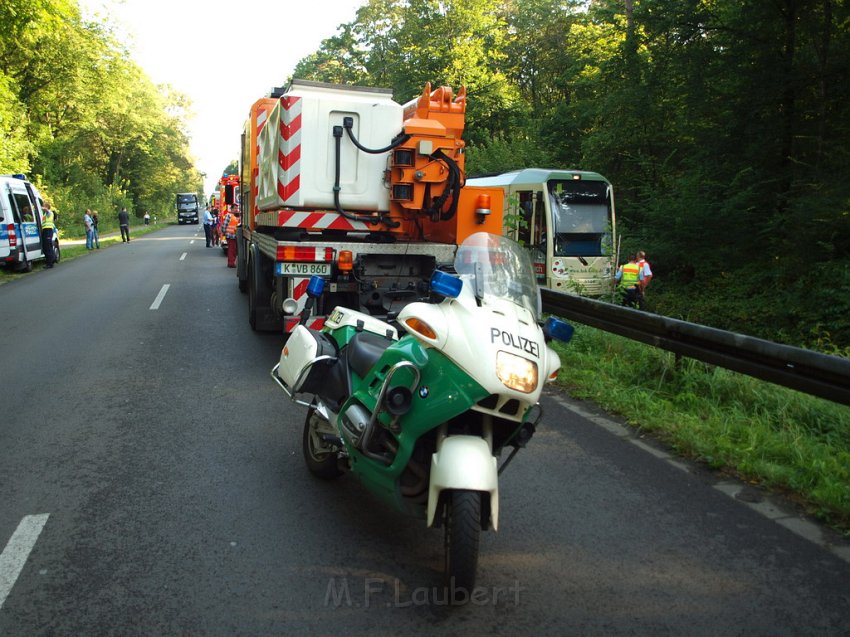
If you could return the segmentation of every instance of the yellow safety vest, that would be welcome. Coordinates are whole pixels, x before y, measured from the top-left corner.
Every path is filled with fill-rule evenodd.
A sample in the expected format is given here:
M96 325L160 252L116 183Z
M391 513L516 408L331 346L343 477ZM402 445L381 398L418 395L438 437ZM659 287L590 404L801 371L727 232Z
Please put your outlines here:
M620 288L633 288L639 283L641 267L636 263L626 263L621 267L622 273L620 284Z
M51 210L43 210L42 221L42 229L55 229L54 214Z

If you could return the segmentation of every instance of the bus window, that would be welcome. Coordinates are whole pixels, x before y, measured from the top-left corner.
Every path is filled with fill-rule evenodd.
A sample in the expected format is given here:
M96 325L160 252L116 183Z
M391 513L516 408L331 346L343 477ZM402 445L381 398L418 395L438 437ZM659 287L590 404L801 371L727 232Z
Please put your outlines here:
M608 189L606 183L591 181L552 181L548 182L555 237L554 256L603 256L603 239L608 231L609 209Z
M537 193L532 232L532 244L539 247L545 240L545 218L546 212L542 192ZM542 250L545 252L545 245Z
M533 209L532 192L528 191L518 191L519 199L519 207L518 214L521 214L524 224L518 224L518 233L516 238L521 245L529 246L532 241L532 227Z

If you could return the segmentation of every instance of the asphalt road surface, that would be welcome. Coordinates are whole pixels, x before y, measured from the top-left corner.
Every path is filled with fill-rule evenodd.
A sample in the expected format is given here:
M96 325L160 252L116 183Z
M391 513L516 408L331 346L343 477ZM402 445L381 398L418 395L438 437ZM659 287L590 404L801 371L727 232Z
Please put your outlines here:
M206 249L198 225L168 228L0 286L0 379L0 561L0 635L610 635L850 635L850 559L844 546L826 547L802 537L815 528L749 490L698 468L674 462L598 417L585 418L567 398L552 392L544 398L545 423L501 477L500 531L482 535L478 585L470 604L450 608L441 587L442 533L381 506L350 475L330 484L316 480L305 470L299 446L305 410L289 402L268 376L281 350L281 336L254 334L248 326L246 300L219 249Z

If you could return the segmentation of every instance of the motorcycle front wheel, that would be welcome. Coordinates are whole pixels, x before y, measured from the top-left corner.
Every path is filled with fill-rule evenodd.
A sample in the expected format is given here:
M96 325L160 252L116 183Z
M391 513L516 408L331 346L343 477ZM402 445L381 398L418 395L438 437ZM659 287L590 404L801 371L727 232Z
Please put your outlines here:
M330 424L316 413L315 409L311 408L308 412L305 422L302 439L302 450L308 470L317 477L327 480L337 478L343 473L339 468L336 449L325 441L322 436L328 434L335 435Z
M445 568L446 584L453 593L453 601L457 602L469 599L475 584L479 549L479 541L481 529L481 494L475 491L463 490L452 490L447 494L444 523L445 535Z

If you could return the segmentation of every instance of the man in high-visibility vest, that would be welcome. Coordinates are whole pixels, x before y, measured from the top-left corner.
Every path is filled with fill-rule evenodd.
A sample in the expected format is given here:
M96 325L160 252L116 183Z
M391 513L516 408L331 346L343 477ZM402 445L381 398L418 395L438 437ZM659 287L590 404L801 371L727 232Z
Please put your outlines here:
M230 212L228 212L223 221L222 225L227 242L227 268L236 268L236 231L239 224L241 214L237 206L233 205Z
M638 265L641 269L643 276L640 287L639 309L644 310L645 308L645 297L646 289L652 279L653 275L649 262L647 261L645 252L641 250L637 252L636 256Z
M46 268L53 268L55 262L54 243L55 221L55 215L48 205L44 204L42 208L42 229L41 233L42 247L46 260Z
M628 263L621 266L614 277L618 284L618 289L623 295L622 305L636 308L639 307L641 294L641 286L644 278L643 269L639 266L635 255L630 255Z

